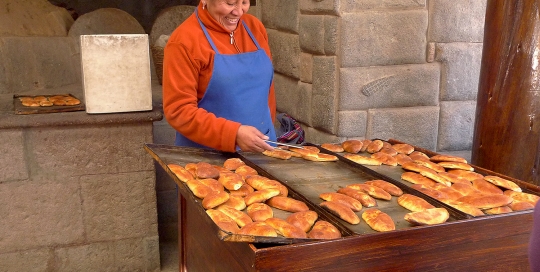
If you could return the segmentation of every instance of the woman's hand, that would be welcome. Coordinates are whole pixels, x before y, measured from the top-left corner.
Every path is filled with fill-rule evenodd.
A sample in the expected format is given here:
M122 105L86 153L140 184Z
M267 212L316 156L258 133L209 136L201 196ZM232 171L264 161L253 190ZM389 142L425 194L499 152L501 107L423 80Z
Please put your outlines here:
M262 152L266 150L273 150L274 148L265 142L269 137L258 130L254 127L245 125L241 125L238 130L236 138L236 143L240 148L243 151Z

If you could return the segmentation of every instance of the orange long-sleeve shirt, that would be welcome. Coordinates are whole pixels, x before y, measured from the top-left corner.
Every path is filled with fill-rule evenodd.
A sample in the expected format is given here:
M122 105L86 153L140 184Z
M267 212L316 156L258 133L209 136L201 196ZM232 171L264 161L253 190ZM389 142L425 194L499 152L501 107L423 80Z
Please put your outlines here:
M195 15L192 14L172 33L165 48L163 67L163 103L164 115L171 126L190 140L218 150L234 152L236 147L236 136L240 123L222 118L218 118L213 114L203 109L198 107L198 102L202 99L212 75L215 54L204 34ZM199 16L221 54L235 54L239 53L231 40L230 32L217 21L199 4L197 8ZM266 29L258 19L249 14L244 14L241 18L247 25L258 42L271 59L271 56ZM238 27L233 34L234 40L241 53L254 51L258 50L240 21ZM269 90L269 104L272 120L275 120L276 112L276 105L274 89L273 82Z

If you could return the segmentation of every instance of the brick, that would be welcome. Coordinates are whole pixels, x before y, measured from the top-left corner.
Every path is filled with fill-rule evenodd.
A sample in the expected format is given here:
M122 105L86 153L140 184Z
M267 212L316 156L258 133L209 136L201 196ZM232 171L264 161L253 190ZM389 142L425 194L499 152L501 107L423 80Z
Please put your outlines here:
M305 53L301 53L300 58L300 81L308 83L312 83L313 65L313 57L311 54Z
M368 126L366 136L367 139L378 138L386 140L392 138L430 150L435 150L437 142L437 135L439 116L439 107L412 107L410 108L376 109L368 110Z
M274 71L295 78L299 79L300 59L301 50L299 46L299 36L295 34L287 33L275 30L268 29L269 43L272 55L274 67Z
M48 266L49 260L53 255L48 248L42 248L44 249L14 252L12 253L0 254L1 271L17 271L34 272L49 271Z
M395 66L381 67L351 68L345 68L341 69L340 80L340 99L339 110L343 111L360 110L366 110L370 108L394 108L424 106L434 106L438 105L439 99L438 91L439 87L440 67L436 62L432 64Z
M339 40L340 30L341 32L340 23L340 17L336 16L326 15L328 16L324 16L324 51L325 55L338 55L339 45L338 47Z
M336 133L337 121L337 114L334 109L336 108L336 101L335 97L326 95L313 95L312 102L312 106L314 110L312 112L312 119L313 127L317 129L321 129L322 131L334 134Z
M441 100L446 101L457 101L476 100L478 91L483 45L480 43L450 43L446 44L437 44L435 57L437 61L441 63L443 67L441 71Z
M337 61L337 57L329 56L314 56L313 61L313 94L316 95L333 96L337 94L338 90L337 84L339 69Z
M0 183L7 181L22 180L28 178L28 169L24 160L24 151L23 132L19 129L5 129L0 131L0 148Z
M262 15L262 21L267 28L277 29L289 32L295 33L299 33L298 28L298 0L266 0L262 1L257 1L257 6L260 6L261 11Z
M342 28L345 33L340 36L341 42L340 46L342 67L357 67L391 65L425 63L426 59L426 34L428 23L428 15L426 10L406 10L404 11L370 11L359 13L346 13L342 14Z
M55 251L55 267L54 271L101 271L105 270L110 271L160 271L159 262L159 255L148 251L148 240L141 238L135 239L128 239L116 241L108 241L100 243L95 243L88 245L84 245L60 248Z
M298 86L298 82L296 80L276 73L274 77L274 83L276 95L277 110L280 112L285 112L292 116L297 116L297 110L300 108L298 103L300 98L299 93Z
M55 245L63 245L84 242L83 212L81 204L80 189L77 178L67 178L61 181L50 181L46 180L9 182L0 184L0 216L2 220L0 227L0 253L11 252Z
M321 55L324 54L325 39L324 16L320 15L299 15L299 35L300 47L303 52L317 54Z
M366 133L367 119L367 111L338 111L338 126L337 135L341 137L364 137Z
M429 0L430 26L428 32L428 37L429 41L440 42L483 42L484 25L487 0Z
M448 101L444 102L441 102L440 109L440 119L437 149L440 150L450 151L471 150L474 131L474 127L476 108L476 101Z
M299 95L298 99L298 103L296 106L296 113L293 117L298 121L308 125L312 125L312 111L314 110L312 106L312 84L304 83L299 81L298 87Z
M141 172L118 174L90 175L81 177L81 193L84 212L85 229L87 240L90 242L150 236L157 235L157 220L155 186L155 177L153 171L139 171Z
M152 143L152 126L150 122L142 125L137 124L117 126L111 125L87 126L52 127L36 128L28 130L27 141L33 144L28 147L28 155L35 163L32 170L42 174L52 176L89 175L107 173L145 171L154 170L151 156L144 149L144 143Z
M339 15L339 9L340 1L330 0L299 0L299 7L301 12L309 13L326 14ZM268 1L274 1L270 0Z
M417 0L413 1L407 0L357 0L353 1L340 1L341 11L352 12L358 12L366 10L377 9L406 9L421 8L425 8L426 4L426 0Z

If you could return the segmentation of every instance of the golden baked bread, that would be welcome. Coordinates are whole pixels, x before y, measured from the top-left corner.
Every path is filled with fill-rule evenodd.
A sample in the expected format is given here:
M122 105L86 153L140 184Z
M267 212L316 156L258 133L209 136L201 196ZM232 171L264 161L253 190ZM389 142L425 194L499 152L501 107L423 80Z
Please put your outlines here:
M402 143L404 144L395 144L391 146L398 152L398 153L407 155L411 154L414 150L414 148L412 145L406 144Z
M407 155L400 153L393 157L396 158L398 165L403 165L405 163L409 162L413 162L413 160Z
M513 201L512 203L507 206L513 211L517 211L533 209L535 208L535 205L531 204L530 202L520 201Z
M430 160L429 156L422 152L418 151L413 151L409 156L413 161L416 160L421 160L430 161Z
M382 152L378 151L380 152L373 153L370 158L374 158L380 161L381 161L382 164L392 166L397 166L398 164L397 159L386 153Z
M292 212L297 212L308 211L309 207L302 201L287 197L280 196L276 196L271 198L266 201L266 204L272 207L282 210Z
M418 184L413 184L415 185L411 185L410 187L423 193L431 197L441 201L445 201L449 200L449 198L447 194L434 189L433 188Z
M357 200L365 207L372 207L377 205L376 200L368 194L359 190L356 190L348 187L344 187L337 190L337 193L343 194L351 197Z
M197 164L195 163L188 163L183 167L188 171L196 178L197 176L196 170L197 168Z
M247 184L248 184L256 190L271 189L276 189L280 190L280 196L287 196L288 194L288 189L284 185L279 182L275 180L272 180L266 177L258 175L252 175L254 176L250 176L245 180Z
M237 233L237 234L244 235L261 236L268 237L278 237L277 233L274 228L273 228L264 222L251 222L242 227Z
M444 162L439 162L438 164L446 169L457 169L470 171L474 171L474 168L470 165L466 163L457 162L453 162L443 161Z
M235 221L220 211L212 209L207 209L206 212L212 220L221 230L229 232L234 234L238 232L240 229Z
M492 215L503 214L508 213L513 211L510 207L506 206L501 206L503 207L497 207L485 210L485 214Z
M445 168L438 164L431 161L423 160L415 160L414 162L418 164L426 167L433 170L438 173L447 171L445 169Z
M498 207L505 206L511 204L513 200L511 197L501 194L502 195L493 194L489 195L482 194L478 195L471 195L465 196L457 200L457 201L466 203L474 206L478 208L483 210Z
M431 169L416 163L414 161L412 162L408 162L401 165L404 170L410 171L414 172L419 173L423 171L429 171L435 173L436 173L435 171Z
M405 172L401 175L401 179L409 182L415 184L423 185L429 187L433 186L436 182L433 180L425 177L415 172Z
M403 192L400 188L393 184L389 182L382 180L370 180L363 183L366 184L378 187L384 190L393 196L400 196L404 193Z
M430 158L431 161L436 162L458 162L467 164L468 163L466 159L461 157L449 155L439 154L440 155L435 155L431 157Z
M266 150L262 152L262 154L271 157L286 160L291 158L291 152L284 150L276 148L272 150Z
M438 175L444 178L454 184L456 183L460 183L468 185L472 185L472 183L468 180L464 178L458 176L454 174L447 172L440 172L442 173L438 173Z
M211 209L216 207L224 203L229 200L229 195L226 191L223 191L219 192L213 192L205 196L202 201L202 206L206 209Z
M540 196L535 195L527 193L522 192L518 192L510 190L507 190L503 192L505 195L509 196L514 199L514 201L524 202L528 202L532 204L534 206L540 200Z
M253 192L254 192L254 189L249 185L245 183L237 190L229 190L230 195L233 196L233 195L235 196L244 197Z
M403 194L402 196L398 197L397 201L399 205L409 210L414 212L423 211L427 209L435 208L435 207L424 199L414 195L410 194Z
M481 192L476 189L471 185L464 183L453 183L451 187L455 190L461 193L463 196L475 194L480 194Z
M240 166L245 165L245 163L239 158L230 158L224 161L223 167L232 171L234 171Z
M442 184L446 186L450 186L453 184L445 178L441 176L437 173L432 171L420 171L419 173L423 176L429 178L438 183Z
M436 184L433 188L438 191L444 193L446 196L447 201L455 201L460 198L464 196L463 194L456 190L451 187L441 184Z
M481 174L471 171L467 170L455 169L450 169L452 170L447 170L447 172L453 174L470 181L477 179L481 179L485 177Z
M235 173L236 173L242 176L244 179L251 175L258 175L258 171L253 168L247 165L242 165L237 168L236 167Z
M489 182L497 186L507 189L517 192L522 192L522 189L515 183L509 180L496 176L485 176L484 179Z
M462 212L476 217L485 215L483 211L476 207L469 204L457 201L451 201L453 202L448 201L444 203Z
M206 196L214 191L207 186L203 184L199 181L195 179L191 179L193 180L189 180L185 183L191 191L195 196L202 199L206 197Z
M240 211L245 209L247 206L245 203L244 199L242 197L231 195L229 193L229 199L218 207L217 209L219 210L219 207L223 206L227 206L235 209Z
M360 152L365 152L367 150L367 146L371 143L371 140L367 139L365 139L360 142L362 142L362 146Z
M430 225L439 224L443 223L447 221L449 217L448 211L444 208L433 208L431 209L427 209L423 211L409 213L405 215L404 219L410 223L416 225Z
M325 143L321 144L321 147L332 152L339 153L343 152L345 151L343 147L339 144L328 143Z
M194 176L188 171L183 167L179 165L175 164L167 164L168 168L177 176L179 180L183 182L187 182L189 180L194 179Z
M503 190L489 182L484 179L476 179L471 181L473 187L482 193L487 194L503 194Z
M373 197L378 199L389 200L391 199L391 195L389 193L384 190L380 188L375 186L362 183L358 183L356 184L351 184L346 186L348 187L357 190L359 190L368 194Z
M214 167L210 164L206 162L198 162L196 168L196 177L200 179L208 178L212 178L216 179L220 176L220 172Z
M379 160L374 158L368 157L363 156L358 154L344 154L343 157L352 161L359 164L366 165L380 165L383 163Z
M264 190L255 191L251 193L244 197L244 200L247 206L248 206L254 203L261 203L267 201L267 200L280 194L280 191L277 189L262 189Z
M273 228L278 234L288 238L307 238L307 234L303 231L297 227L292 225L284 220L280 218L269 218L264 221L264 222Z
M373 208L363 212L362 217L367 224L374 230L380 232L390 231L395 230L395 225L391 217L387 214L377 209Z
M359 153L362 148L363 144L361 141L352 139L354 140L347 140L343 142L342 143L341 145L344 151L350 153L355 153L353 154Z
M326 193L322 193L318 196L322 199L327 201L331 201L340 203L350 208L354 211L358 211L362 210L362 205L360 201L354 198L340 193L332 192L328 192Z
M225 191L224 187L218 180L209 178L207 179L198 179L200 180L198 181L207 186L214 191Z
M244 184L244 180L242 176L241 175L234 172L227 172L229 173L221 172L219 176L218 180L226 189L231 190L239 190L242 186Z
M320 203L320 206L324 208L333 214L345 221L351 224L355 225L360 223L360 218L348 207L344 205L337 202L327 201Z
M306 154L302 155L302 159L303 158L310 161L323 162L328 162L337 161L339 160L338 157L330 154L320 153L308 153L310 154Z
M305 211L301 212L297 212L290 215L286 218L286 221L291 224L299 228L305 232L307 232L311 229L315 222L318 218L318 214L314 211Z
M366 151L369 153L375 153L380 151L383 147L383 141L378 139L371 141L367 146Z
M308 238L317 239L336 239L341 237L341 233L340 232L335 226L328 222L323 220L320 220L316 222L315 223L311 230L308 234Z
M253 220L245 213L228 206L227 206L222 205L217 208L216 209L222 212L226 215L228 216L236 222L239 227L243 227L248 224L253 222Z
M400 154L392 147L384 147L377 153L384 153L389 155L393 157L397 155L398 154Z
M247 207L246 212L252 219L254 221L262 222L269 218L273 218L273 211L270 206L264 203L254 203L248 206Z

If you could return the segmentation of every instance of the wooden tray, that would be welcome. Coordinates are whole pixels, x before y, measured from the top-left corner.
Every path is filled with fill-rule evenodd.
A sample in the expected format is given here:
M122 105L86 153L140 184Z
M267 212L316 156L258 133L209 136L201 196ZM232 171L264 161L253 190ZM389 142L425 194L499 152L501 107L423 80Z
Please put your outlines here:
M40 95L21 95L15 94L13 97L14 108L15 114L25 115L28 114L54 113L59 112L84 111L85 107L84 103L78 98L71 94L62 94ZM68 106L51 106L43 107L45 106L35 107L30 107L22 105L20 98L26 97L30 97L32 98L40 96L51 97L57 95L68 96L77 99L82 102L78 105Z

